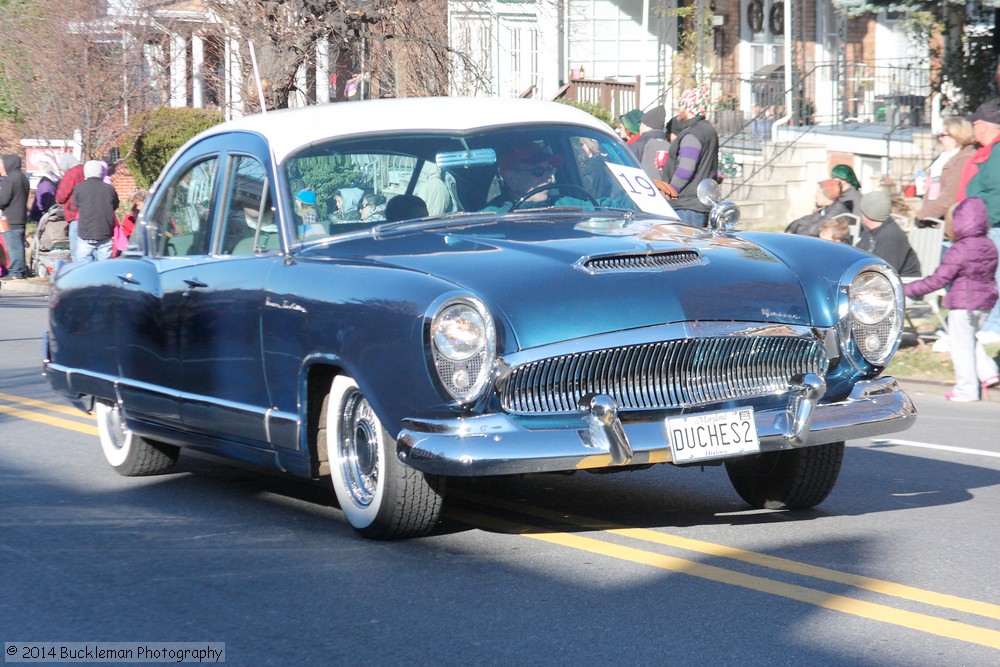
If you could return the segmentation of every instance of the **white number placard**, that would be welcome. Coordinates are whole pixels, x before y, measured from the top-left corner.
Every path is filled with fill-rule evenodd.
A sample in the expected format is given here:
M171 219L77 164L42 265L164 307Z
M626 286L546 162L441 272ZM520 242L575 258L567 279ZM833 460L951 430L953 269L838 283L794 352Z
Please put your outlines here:
M643 169L621 165L604 163L619 182L626 193L643 212L674 218L678 217L666 199Z

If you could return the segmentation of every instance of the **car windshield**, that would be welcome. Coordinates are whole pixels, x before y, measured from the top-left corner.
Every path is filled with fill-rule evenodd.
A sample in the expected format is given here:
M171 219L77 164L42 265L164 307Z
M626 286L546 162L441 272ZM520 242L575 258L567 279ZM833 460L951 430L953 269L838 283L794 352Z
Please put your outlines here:
M493 214L549 207L582 209L621 208L636 211L639 207L623 186L622 171L639 175L638 166L626 147L609 136L586 127L551 125L502 128L461 134L409 132L336 140L309 146L285 161L285 183L294 207L297 235L300 240L317 239L399 221L480 213ZM652 190L648 179L639 186Z

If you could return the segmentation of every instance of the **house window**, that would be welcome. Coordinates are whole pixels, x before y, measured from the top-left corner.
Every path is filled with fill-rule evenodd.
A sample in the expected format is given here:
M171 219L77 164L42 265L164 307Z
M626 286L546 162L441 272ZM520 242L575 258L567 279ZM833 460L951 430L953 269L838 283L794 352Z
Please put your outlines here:
M741 38L744 43L749 45L749 74L755 73L766 66L782 62L784 42L784 14L785 6L783 0L741 0Z

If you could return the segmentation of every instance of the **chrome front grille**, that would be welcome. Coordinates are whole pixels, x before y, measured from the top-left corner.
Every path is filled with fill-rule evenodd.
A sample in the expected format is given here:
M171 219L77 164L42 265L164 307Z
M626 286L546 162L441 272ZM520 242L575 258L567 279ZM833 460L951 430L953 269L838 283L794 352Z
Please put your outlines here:
M553 413L575 411L585 395L595 393L611 395L622 409L635 410L682 407L763 395L787 389L791 378L798 374L813 373L825 377L830 362L824 346L816 339L787 336L734 336L671 340L555 356L514 366L502 380L499 388L503 409L515 413Z
M583 263L583 268L592 273L600 273L644 270L642 271L670 269L701 264L701 257L698 252L689 250L673 250L664 252L644 253L636 253L590 258Z

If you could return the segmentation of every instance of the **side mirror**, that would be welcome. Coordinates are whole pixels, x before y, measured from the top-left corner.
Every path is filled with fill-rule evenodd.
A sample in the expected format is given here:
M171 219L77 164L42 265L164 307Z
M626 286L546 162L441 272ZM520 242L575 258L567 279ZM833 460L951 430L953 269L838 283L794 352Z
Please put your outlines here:
M714 207L719 201L721 194L718 182L713 179L704 179L698 184L696 192L697 197L703 204Z
M741 212L738 206L732 201L721 201L721 190L718 182L713 179L704 179L698 184L696 192L698 199L704 204L712 207L709 216L709 226L714 229L730 230L736 227L741 218Z

